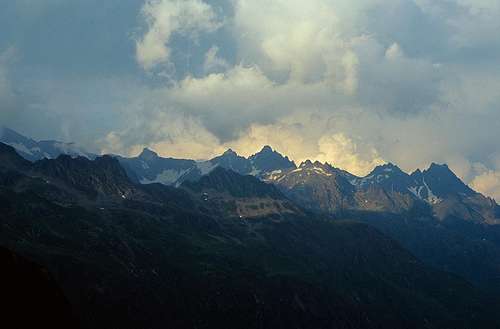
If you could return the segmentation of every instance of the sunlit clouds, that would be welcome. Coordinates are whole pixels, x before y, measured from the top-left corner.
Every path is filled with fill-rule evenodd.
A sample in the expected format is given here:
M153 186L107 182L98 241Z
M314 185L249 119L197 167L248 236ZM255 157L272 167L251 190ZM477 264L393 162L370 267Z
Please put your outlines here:
M390 161L409 171L426 167L432 162L446 163L476 189L499 198L499 167L493 155L497 154L500 128L500 41L498 37L500 6L497 1L361 0L287 0L150 0L142 2L110 0L92 24L86 25L84 19L95 7L82 0L73 12L56 0L38 8L35 16L28 5L21 3L7 11L0 39L0 98L3 108L0 118L8 125L39 138L57 137L80 142L96 152L136 155L145 147L153 148L164 156L205 159L218 154L230 147L246 157L269 145L298 162L308 159L317 160L363 175L379 164ZM28 29L37 20L50 21L56 34L48 38L48 32ZM25 28L23 43L16 42L14 30ZM79 43L85 45L85 52L71 53ZM72 28L62 27L67 20L78 22ZM45 32L50 48L39 42ZM13 56L11 49L15 49L15 61L1 59ZM8 20L15 15L24 16L24 20ZM78 40L72 48L68 40ZM28 123L35 116L37 125Z

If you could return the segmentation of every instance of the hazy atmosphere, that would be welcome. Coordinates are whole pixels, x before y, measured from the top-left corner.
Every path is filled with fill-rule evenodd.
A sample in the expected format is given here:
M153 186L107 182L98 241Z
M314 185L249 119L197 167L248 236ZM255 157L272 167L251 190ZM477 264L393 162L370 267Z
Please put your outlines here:
M429 166L431 162L446 163L475 189L500 201L500 37L500 2L492 0L307 0L251 0L168 0L148 1L126 0L2 0L0 15L0 124L37 139L57 139L77 142L93 152L136 155L146 146L165 156L207 159L230 148L244 155L254 154L268 143L297 162L307 159L324 161L364 176L376 165L392 161L408 171Z

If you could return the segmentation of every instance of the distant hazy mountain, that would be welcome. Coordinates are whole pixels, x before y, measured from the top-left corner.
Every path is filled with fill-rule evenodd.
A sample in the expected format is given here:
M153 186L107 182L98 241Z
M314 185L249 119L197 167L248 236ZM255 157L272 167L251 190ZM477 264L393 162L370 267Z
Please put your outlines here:
M143 184L160 183L167 185L177 185L182 182L182 178L190 174L193 175L192 171L195 171L198 167L196 162L192 160L188 160L168 158L163 158L153 151L145 148L139 156L131 158L117 157L131 178L136 181ZM201 175L201 170L200 172L192 179L198 179Z
M224 168L229 169L242 175L252 175L258 177L263 177L274 171L283 171L296 168L296 165L286 157L275 151L269 146L264 146L261 151L247 158L238 155L237 153L230 149L223 154L210 160L211 163Z
M214 158L210 160L211 163L222 168L229 169L233 171L243 175L247 175L252 173L252 163L248 159L238 155L237 153L230 149L229 149L220 156Z
M45 158L50 159L56 158L62 154L69 155L73 157L80 156L85 157L90 159L95 158L96 155L89 153L83 148L73 143L68 143L50 140L42 141L36 141L20 134L11 129L4 127L0 127L0 142L14 147L21 156L30 161L40 160Z
M268 173L275 171L283 171L296 168L295 163L288 158L275 151L269 146L264 146L261 151L249 157L249 160L252 164L254 171L258 172L258 175L262 176Z
M221 155L206 161L199 161L169 158L163 158L153 151L146 149L138 156L133 158L117 157L129 174L132 179L143 184L156 183L161 183L167 185L179 186L185 181L195 181L218 167L231 170L242 175L252 175L260 178L265 176L274 171L285 170L292 168L296 168L294 163L277 152L272 150L269 146L265 146L261 151L248 158L239 155L231 149L228 150Z

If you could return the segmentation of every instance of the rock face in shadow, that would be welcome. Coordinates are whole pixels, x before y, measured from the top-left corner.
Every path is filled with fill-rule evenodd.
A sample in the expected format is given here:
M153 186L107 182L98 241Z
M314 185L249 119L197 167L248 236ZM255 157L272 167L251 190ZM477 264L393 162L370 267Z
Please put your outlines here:
M2 317L1 316L2 327L5 325L12 328L58 328L65 329L78 328L77 321L73 316L70 304L59 287L46 269L5 248L0 247L0 286L2 305L0 306Z

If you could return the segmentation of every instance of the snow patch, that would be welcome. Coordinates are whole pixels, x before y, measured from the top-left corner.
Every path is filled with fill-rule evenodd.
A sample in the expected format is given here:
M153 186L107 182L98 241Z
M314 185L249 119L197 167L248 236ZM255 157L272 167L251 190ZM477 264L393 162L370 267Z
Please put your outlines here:
M425 181L425 179L422 180L422 185L413 186L408 188L408 192L409 191L413 194L419 199L424 201L430 204L436 204L442 201L443 200L438 197L437 197L429 187ZM427 192L427 196L425 199L422 195L422 192L424 188Z
M424 185L427 190L428 194L427 201L432 204L436 204L442 201L441 200L441 199L435 195L431 189L429 187L425 181L425 179L422 180L422 181Z
M286 175L285 174L284 175L282 170L275 170L271 172L270 172L266 178L266 180L274 181L278 182L283 179Z
M141 184L143 184L160 183L166 185L171 185L175 183L178 179L186 173L189 169L183 170L179 170L167 169L169 170L165 170L161 173L154 178L156 179L151 180L144 178L140 180Z
M32 150L28 149L25 145L19 143L11 142L9 143L5 143L11 146L17 150L26 154L34 156L33 155Z
M260 175L262 171L254 167L253 167L251 172L249 174L253 176L257 176Z
M318 167L314 167L313 169L315 172L324 176L332 176L332 174L327 172L322 168Z
M219 165L213 163L209 161L204 161L202 162L196 162L196 166L200 171L201 175L206 175L208 174Z

